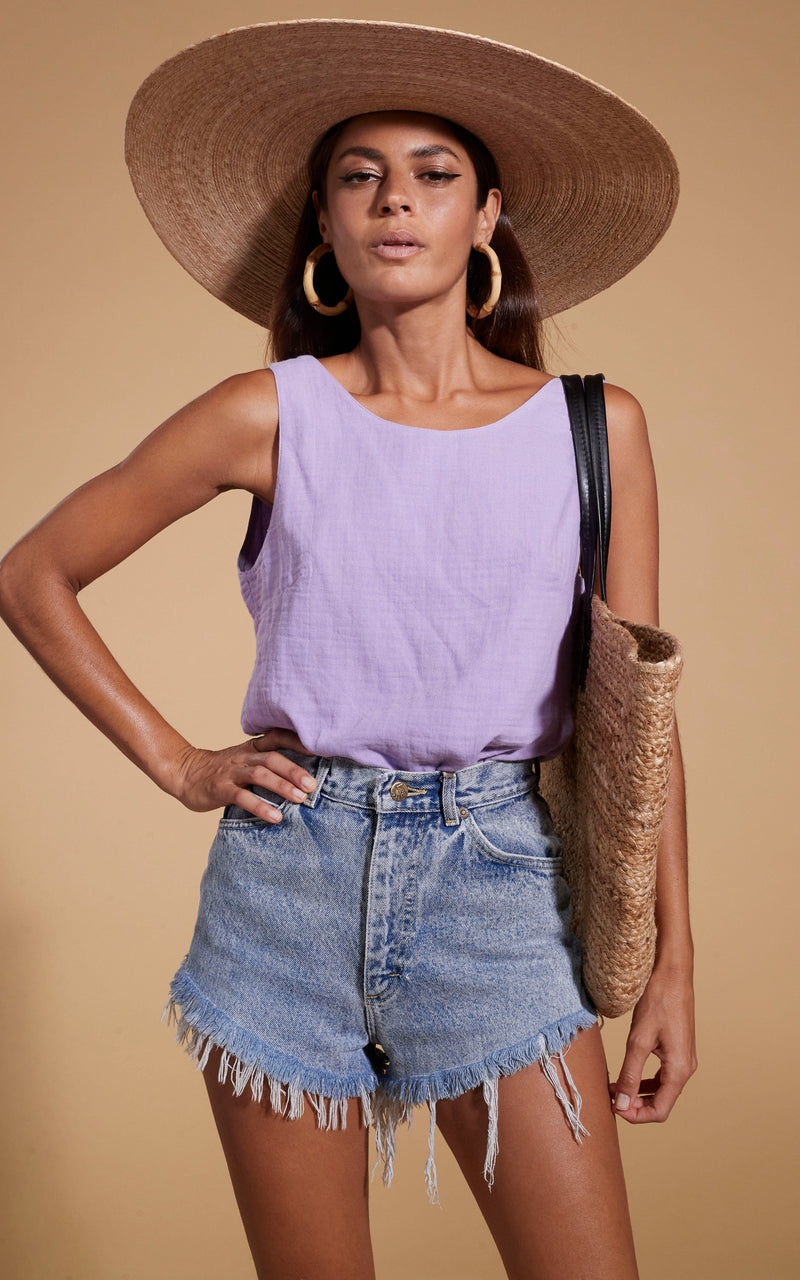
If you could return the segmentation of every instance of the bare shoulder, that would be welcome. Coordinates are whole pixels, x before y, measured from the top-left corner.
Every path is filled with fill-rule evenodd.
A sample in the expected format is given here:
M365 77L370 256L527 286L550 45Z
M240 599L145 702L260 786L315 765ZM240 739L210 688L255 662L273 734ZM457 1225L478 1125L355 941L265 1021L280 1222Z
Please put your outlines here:
M646 419L642 405L632 393L622 387L606 382L604 390L610 462L612 473L612 481L640 483L652 475L653 465Z
M186 450L193 457L195 467L217 478L217 489L234 488L262 491L271 487L271 457L277 442L278 400L274 374L268 369L257 369L231 375L205 391L166 421L153 436L165 435L164 443L171 442L173 450Z
M142 443L147 447L152 442L171 440L178 446L184 443L211 453L229 450L231 445L246 446L248 439L263 442L265 435L274 434L278 417L278 402L274 376L268 368L231 375L203 392L174 413Z
M211 406L232 423L275 429L278 418L278 398L274 375L268 367L234 374L226 378L201 396L193 403Z
M648 434L644 410L636 397L629 391L615 384L604 382L604 391L608 426L619 438L628 437L635 438Z

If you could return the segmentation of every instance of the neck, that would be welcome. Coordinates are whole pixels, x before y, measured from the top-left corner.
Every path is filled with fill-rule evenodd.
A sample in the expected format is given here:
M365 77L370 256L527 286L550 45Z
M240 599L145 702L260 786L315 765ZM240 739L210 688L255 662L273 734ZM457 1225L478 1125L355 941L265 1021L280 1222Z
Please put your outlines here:
M479 366L491 357L466 327L462 305L458 299L448 299L390 313L362 301L359 305L361 340L348 359L349 382L355 394L401 396L412 400L429 401L443 398L474 383Z

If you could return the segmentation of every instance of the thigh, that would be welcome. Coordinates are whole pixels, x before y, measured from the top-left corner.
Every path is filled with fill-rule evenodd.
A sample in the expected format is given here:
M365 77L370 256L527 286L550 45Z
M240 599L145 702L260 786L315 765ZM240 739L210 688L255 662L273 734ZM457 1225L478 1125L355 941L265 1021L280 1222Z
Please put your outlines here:
M368 1216L368 1129L364 1128L357 1098L349 1103L346 1127L328 1130L317 1126L317 1114L306 1098L302 1116L291 1120L270 1110L268 1094L257 1104L247 1089L237 1098L229 1080L223 1085L218 1080L219 1050L214 1050L203 1073L215 1120L259 1280L360 1280L375 1280Z
M581 1119L591 1135L577 1142L538 1063L501 1078L498 1083L498 1151L491 1190L482 1174L486 1142L486 1106L480 1088L456 1098L437 1102L437 1122L476 1199L501 1254L510 1280L638 1280L633 1240L615 1118L611 1110L606 1059L598 1025L579 1031L564 1057L582 1101ZM554 1057L553 1066L560 1073L560 1063Z

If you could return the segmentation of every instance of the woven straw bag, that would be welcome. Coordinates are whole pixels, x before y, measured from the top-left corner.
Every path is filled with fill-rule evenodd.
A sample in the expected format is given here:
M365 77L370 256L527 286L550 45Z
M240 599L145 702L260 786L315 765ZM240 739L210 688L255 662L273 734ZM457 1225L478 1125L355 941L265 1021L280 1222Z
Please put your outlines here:
M576 375L562 375L572 428L581 500L581 570L586 588L580 635L580 661L573 692L574 733L564 753L541 764L539 785L565 847L563 872L573 894L573 929L583 944L583 980L600 1014L612 1018L627 1012L638 1000L652 972L656 944L655 899L656 858L669 782L676 691L684 658L678 639L657 627L629 622L612 613L606 602L605 575L610 531L611 495L602 374L581 379ZM600 598L593 594L597 541L600 545Z

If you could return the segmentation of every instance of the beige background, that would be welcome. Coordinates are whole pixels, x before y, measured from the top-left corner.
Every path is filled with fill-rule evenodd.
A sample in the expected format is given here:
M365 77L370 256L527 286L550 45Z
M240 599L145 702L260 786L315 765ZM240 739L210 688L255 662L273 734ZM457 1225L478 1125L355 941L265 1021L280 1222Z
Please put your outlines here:
M179 406L232 372L261 365L264 334L207 295L164 251L137 204L122 157L127 103L147 72L183 46L237 24L294 16L384 17L468 29L535 50L608 85L653 119L676 150L683 193L672 228L648 260L613 289L563 316L551 371L601 372L637 395L647 412L660 487L663 624L683 638L687 660L678 702L688 781L700 1068L665 1125L620 1130L643 1280L777 1280L797 1274L798 1254L789 1180L796 1153L796 934L795 743L796 530L789 524L796 479L797 8L791 2L562 0L556 5L483 6L413 0L376 7L180 0L17 2L7 7L3 48L4 119L3 392L0 547L6 547L69 490L114 462ZM15 1280L215 1280L253 1273L201 1080L159 1019L169 980L187 949L215 815L191 815L151 785L89 725L2 631L2 743L3 1179L4 1274ZM233 493L173 528L84 594L86 608L132 677L187 737L209 747L239 740L238 713L252 657L251 630L234 575L249 499ZM376 1175L371 1198L380 1280L503 1276L493 1245L441 1137L436 1145L443 1210L428 1205L423 1180L426 1123L401 1131L396 1180L387 1192ZM627 1018L604 1029L612 1079L621 1063Z

